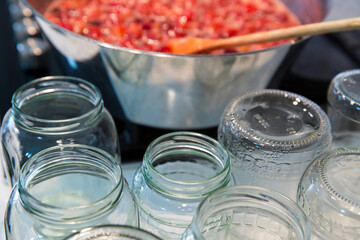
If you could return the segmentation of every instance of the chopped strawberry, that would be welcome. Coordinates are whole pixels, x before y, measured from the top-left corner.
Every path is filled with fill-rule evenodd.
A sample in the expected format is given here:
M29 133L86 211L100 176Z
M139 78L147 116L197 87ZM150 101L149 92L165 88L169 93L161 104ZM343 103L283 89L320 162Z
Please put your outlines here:
M299 25L297 18L278 0L74 0L58 0L54 6L46 11L45 17L52 22L60 26L75 32L97 40L125 47L152 51L167 52L171 51L166 43L172 38L189 37L212 38L221 38L274 29ZM284 40L270 43L257 44L226 50L225 52L258 50L286 42ZM220 52L216 50L215 54Z

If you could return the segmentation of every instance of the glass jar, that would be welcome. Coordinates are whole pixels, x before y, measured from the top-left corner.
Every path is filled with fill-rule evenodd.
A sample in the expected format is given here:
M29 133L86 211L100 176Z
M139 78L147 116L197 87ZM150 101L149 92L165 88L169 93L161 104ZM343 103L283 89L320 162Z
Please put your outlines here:
M73 143L89 145L100 148L111 154L120 162L120 147L115 124L110 114L104 106L101 94L95 86L88 82L81 79L65 76L51 76L35 80L23 85L13 94L12 101L12 107L8 111L4 117L1 129L2 152L6 176L13 185L17 181L21 167L29 158L39 151L52 146Z
M307 169L301 179L298 190L297 201L298 205L302 208L311 223L313 232L314 239L335 240L343 239L350 240L360 240L360 192L359 188L360 178L360 148L341 148L334 150L326 156L316 159Z
M11 194L5 215L5 232L8 240L31 239L62 239L67 236L86 227L109 224L116 224L138 226L137 210L131 194L118 162L113 156L102 150L91 146L71 144L48 148L36 154L25 163L21 170L19 179Z
M234 186L224 188L215 192L207 197L200 205L191 224L182 237L182 240L208 240L231 239L264 240L276 239L279 240L311 240L311 228L308 219L298 206L291 200L285 196L269 189L253 186Z
M211 193L226 186L231 184L230 165L230 160L227 151L215 140L207 136L201 134L189 132L176 132L164 135L154 140L148 147L144 156L142 164L137 170L134 176L133 187L134 198L139 211L140 227L156 235L165 239L179 239L187 227L191 222L194 213L201 200Z
M333 139L332 148L351 147L360 147L360 69L359 69L342 72L334 77L328 89L327 98L327 111L331 124Z
M107 239L112 240L162 240L154 235L148 232L138 228L128 226L120 225L106 225L102 226L92 227L84 229L77 233L65 239L66 240L100 240L98 239L105 240Z
M307 166L316 158L330 150L331 144L331 131L329 119L323 110L316 104L310 100L297 94L285 91L268 89L253 91L237 97L230 102L224 111L218 130L218 139L228 150L232 157L232 171L236 185L254 185L272 189L282 193L295 201L298 183Z

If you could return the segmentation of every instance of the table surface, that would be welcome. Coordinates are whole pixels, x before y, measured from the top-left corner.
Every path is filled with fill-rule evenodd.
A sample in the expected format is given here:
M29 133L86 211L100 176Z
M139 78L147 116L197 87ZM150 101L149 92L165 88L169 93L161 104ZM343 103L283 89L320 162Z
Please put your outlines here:
M360 7L360 0L333 0L335 5L329 15L328 20L355 17L359 17ZM4 222L3 224L5 210L11 191L10 186L5 184L0 173L0 217L0 233L0 240L5 239L4 230ZM140 165L140 161L137 163L127 163L122 165L123 172L126 180L131 184L133 175L136 169Z

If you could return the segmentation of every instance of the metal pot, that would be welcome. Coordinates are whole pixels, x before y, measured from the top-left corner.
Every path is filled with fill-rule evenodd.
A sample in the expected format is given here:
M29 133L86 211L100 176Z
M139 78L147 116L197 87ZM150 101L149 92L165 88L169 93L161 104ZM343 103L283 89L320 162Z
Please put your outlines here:
M177 55L143 51L125 48L100 42L74 33L52 23L45 19L42 14L53 0L21 0L33 10L37 21L46 37L59 55L64 67L69 75L79 76L99 86L104 96L105 104L112 105L108 107L115 117L120 116L124 112L126 118L132 122L151 127L171 129L197 129L211 127L218 125L222 112L229 101L236 96L250 90L265 88L293 45L299 44L297 42L287 43L260 51L243 53L216 55ZM302 23L321 22L329 11L330 0L283 0L284 4L298 16ZM121 107L117 107L117 103L121 103Z

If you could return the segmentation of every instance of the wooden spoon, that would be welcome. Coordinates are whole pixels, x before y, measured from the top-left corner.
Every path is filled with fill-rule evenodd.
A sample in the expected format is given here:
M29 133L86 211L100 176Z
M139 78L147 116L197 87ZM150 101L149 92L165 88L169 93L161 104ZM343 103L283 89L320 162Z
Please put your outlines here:
M213 50L230 48L257 43L269 42L279 40L301 37L318 35L322 34L338 32L351 30L360 29L360 17L352 18L347 19L323 22L303 25L281 29L255 33L244 35L227 38L219 39L186 38L176 38L169 40L168 44L171 49L171 52L175 54L190 54L205 53Z

